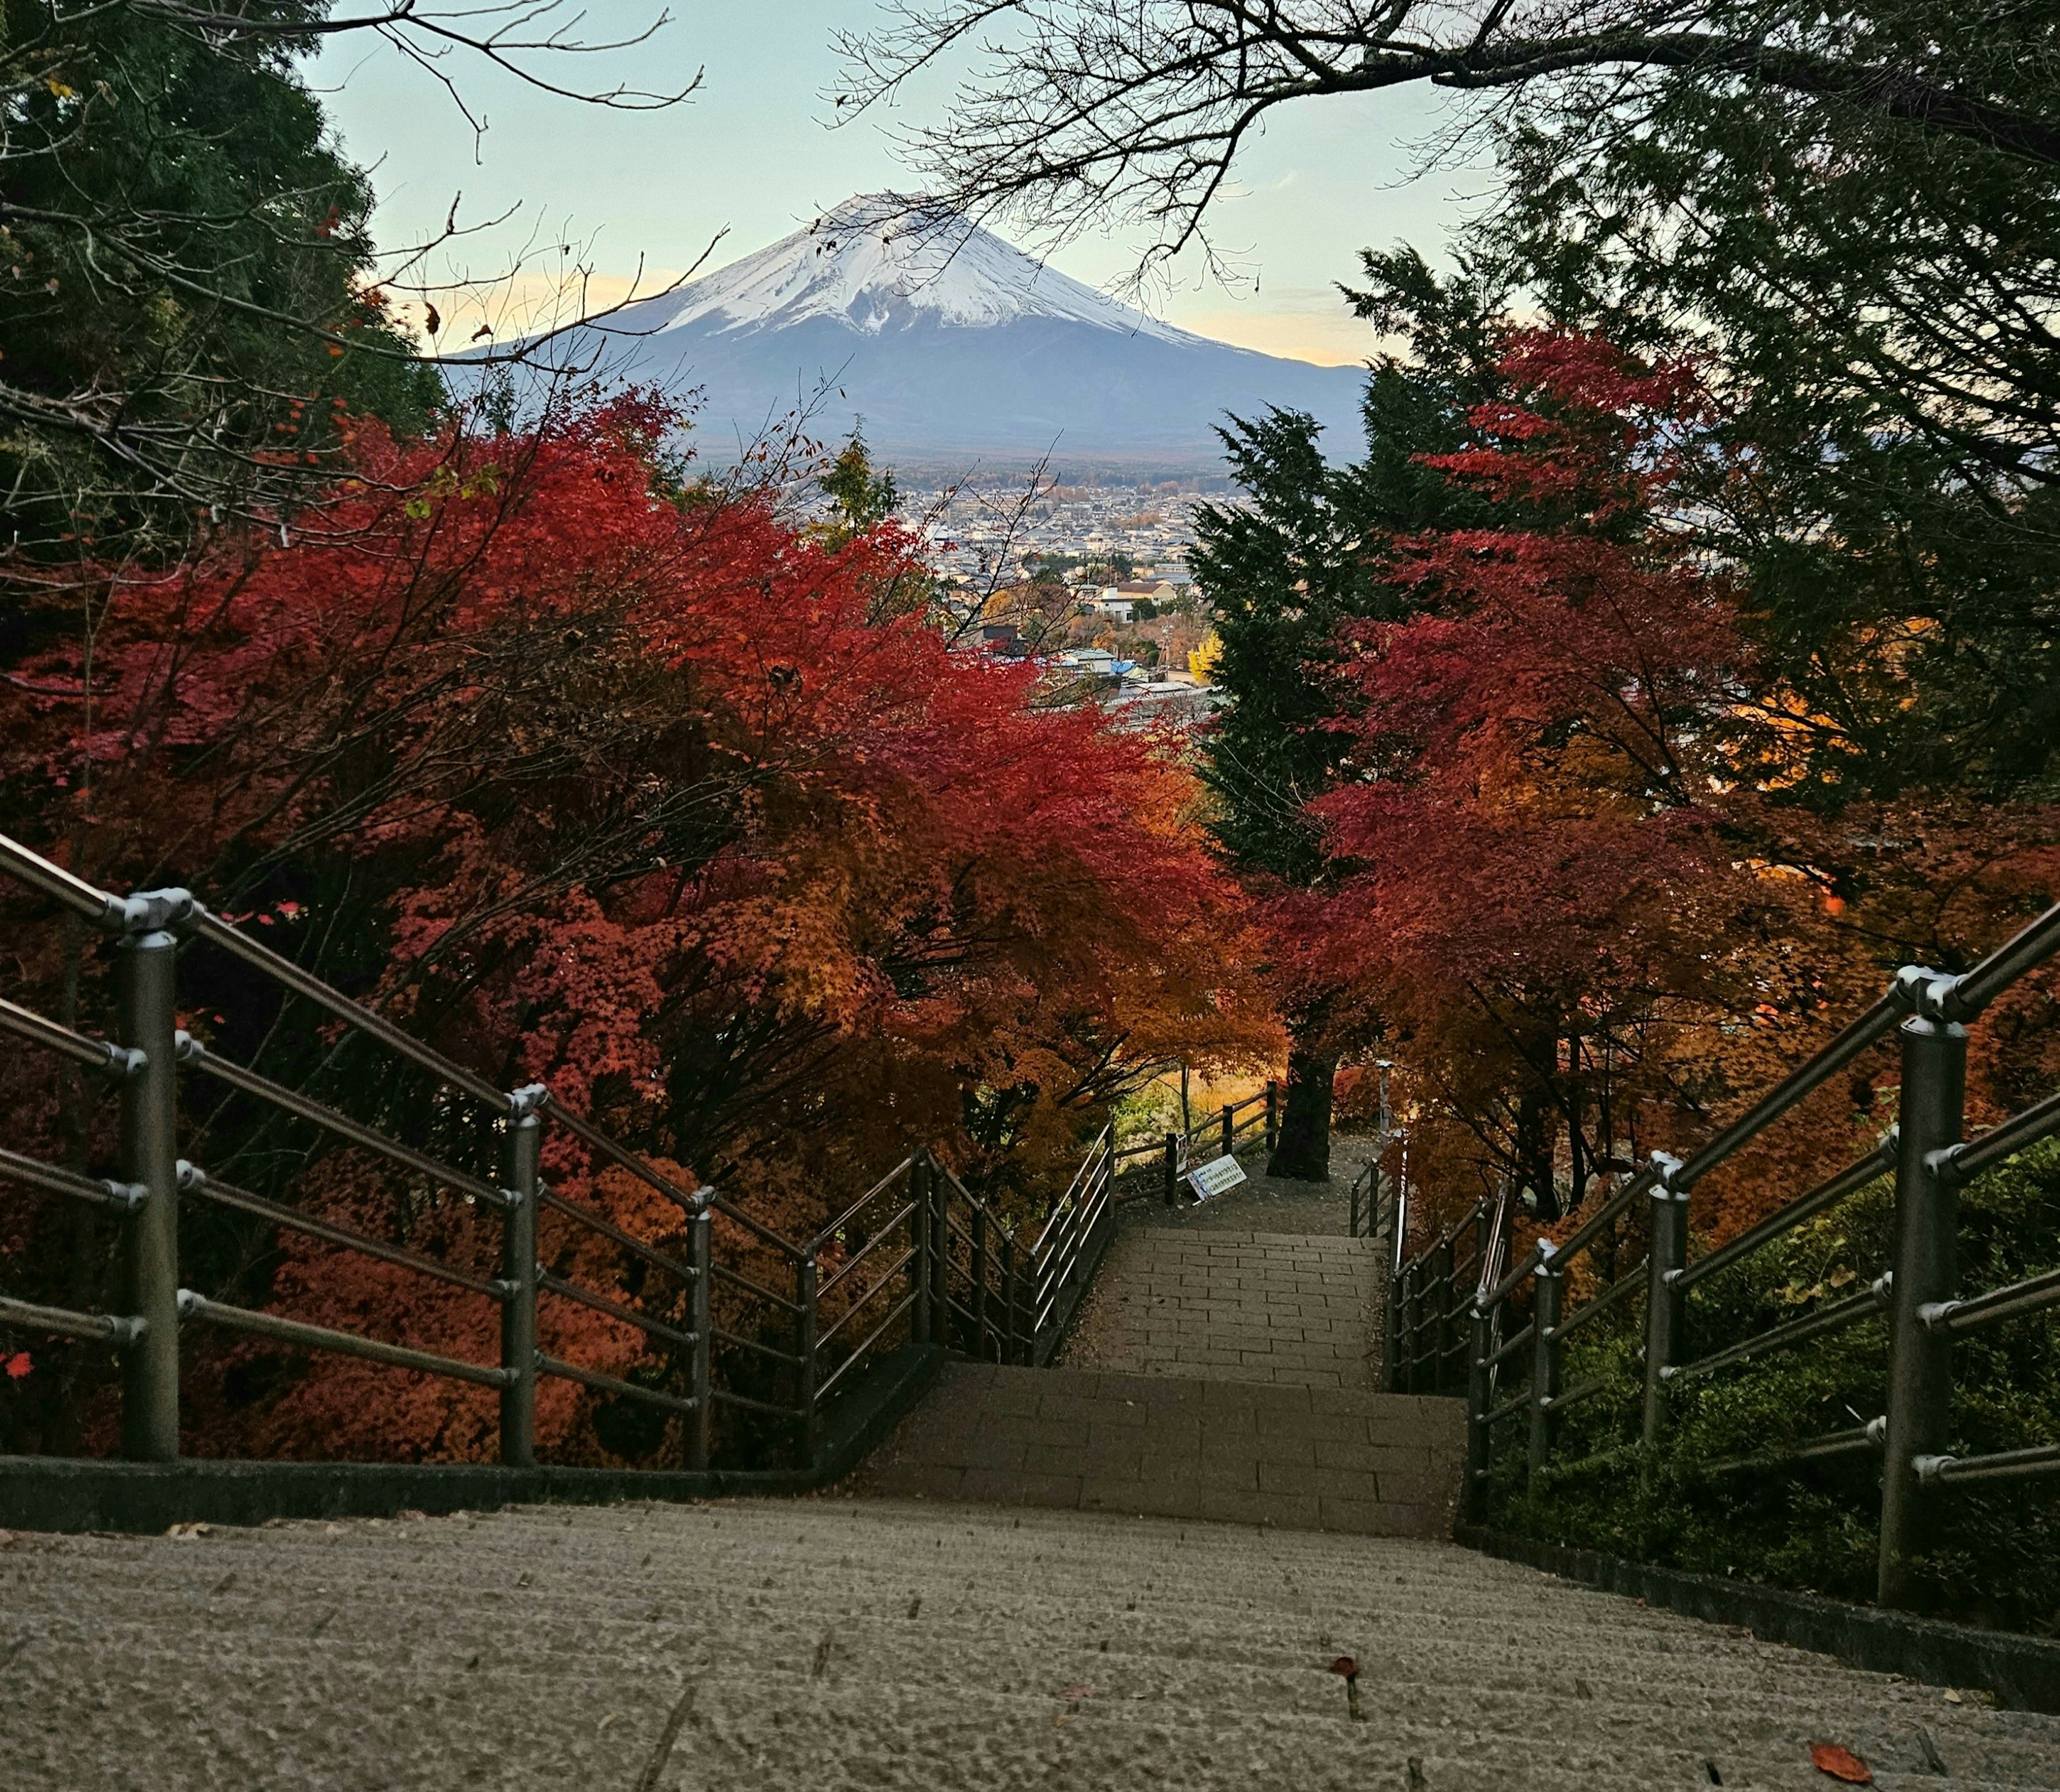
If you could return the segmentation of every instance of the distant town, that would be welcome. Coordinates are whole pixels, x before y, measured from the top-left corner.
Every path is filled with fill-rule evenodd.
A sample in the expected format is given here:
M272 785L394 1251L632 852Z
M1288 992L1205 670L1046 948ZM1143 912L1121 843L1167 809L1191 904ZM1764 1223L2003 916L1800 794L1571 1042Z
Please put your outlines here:
M1114 485L1032 484L914 489L904 493L902 513L931 544L931 563L948 591L944 608L956 640L965 648L1008 660L1034 659L1046 668L1054 701L1097 701L1142 722L1199 720L1220 699L1211 672L1217 646L1205 596L1195 585L1188 564L1196 539L1194 508L1205 501L1220 505L1240 501L1228 494L1202 492L1194 480Z

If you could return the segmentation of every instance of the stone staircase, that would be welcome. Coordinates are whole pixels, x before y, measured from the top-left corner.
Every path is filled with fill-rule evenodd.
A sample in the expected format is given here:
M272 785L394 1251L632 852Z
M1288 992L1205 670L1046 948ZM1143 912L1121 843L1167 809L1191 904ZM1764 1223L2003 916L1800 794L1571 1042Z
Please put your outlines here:
M947 1366L938 1387L852 1482L852 1491L884 1497L976 1501L1391 1535L1449 1536L1464 1456L1464 1419L1459 1403L1351 1389L1067 1369L1041 1371L965 1363Z
M852 1491L880 1497L972 1501L1387 1535L1449 1536L1459 1492L1465 1444L1463 1407L1456 1401L1377 1392L1379 1256L1373 1240L1169 1226L1145 1221L1114 1240L1058 1367L1046 1371L959 1363L853 1480Z
M664 1792L1008 1792L1158 1787L1198 1792L1615 1792L1822 1786L1810 1745L1832 1740L1867 1761L1877 1786L2024 1791L2060 1785L2060 1718L1989 1709L1980 1698L1862 1671L1463 1551L1447 1541L1463 1443L1459 1402L1378 1394L1369 1344L1376 1256L1350 1239L1156 1227L1125 1232L1057 1370L957 1363L842 1497L508 1510L497 1514L178 1529L173 1536L0 1535L0 1785L9 1792L186 1792L230 1786L322 1792L541 1792L564 1786ZM1331 1669L1341 1654L1359 1666L1351 1692Z
M0 1546L0 1786L18 1792L1691 1792L1830 1786L1810 1764L1809 1744L1834 1740L1866 1759L1882 1792L2060 1786L2060 1722L1868 1673L1432 1542L966 1504L817 1499L524 1510L411 1521L303 1522L183 1537L22 1536ZM1329 1665L1340 1654L1358 1660L1360 1722Z

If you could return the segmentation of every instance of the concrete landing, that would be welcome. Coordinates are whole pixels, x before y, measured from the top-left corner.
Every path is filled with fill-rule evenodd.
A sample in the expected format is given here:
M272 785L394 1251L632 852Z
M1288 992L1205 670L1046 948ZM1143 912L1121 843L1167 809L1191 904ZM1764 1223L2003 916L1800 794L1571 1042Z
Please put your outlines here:
M880 1496L1059 1507L1395 1536L1449 1537L1463 1471L1464 1419L1461 1402L1363 1390L1134 1374L948 1364L936 1389L852 1479L852 1491Z
M90 1536L0 1540L0 1785L16 1792L1826 1792L1808 1746L1831 1740L1865 1758L1881 1792L2028 1792L2060 1786L2060 1718L2000 1711L1432 1543L963 1505L812 1500L528 1511L407 1523L309 1523L174 1539ZM1357 1658L1363 1722L1328 1665L1340 1653Z

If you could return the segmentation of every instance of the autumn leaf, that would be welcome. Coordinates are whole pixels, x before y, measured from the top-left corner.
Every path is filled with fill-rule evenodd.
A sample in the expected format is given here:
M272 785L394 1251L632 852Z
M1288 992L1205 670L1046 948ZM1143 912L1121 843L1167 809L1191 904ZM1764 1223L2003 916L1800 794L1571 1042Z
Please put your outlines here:
M1872 1784L1874 1777L1866 1763L1839 1744L1818 1742L1810 1744L1810 1753L1813 1765L1821 1772L1842 1782L1855 1784Z
M4 1365L4 1373L10 1380L20 1380L30 1376L33 1367L31 1357L26 1352L18 1352L7 1358Z

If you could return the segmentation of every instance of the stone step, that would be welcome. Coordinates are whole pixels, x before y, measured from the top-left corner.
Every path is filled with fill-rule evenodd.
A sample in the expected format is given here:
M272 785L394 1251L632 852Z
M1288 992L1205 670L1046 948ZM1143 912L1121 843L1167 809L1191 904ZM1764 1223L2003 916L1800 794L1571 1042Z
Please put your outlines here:
M1830 1786L1810 1764L1809 1743L1834 1739L1867 1759L1882 1792L2033 1792L2060 1785L2060 1718L1986 1707L1434 1543L983 1506L819 1499L522 1511L409 1522L298 1523L180 1539L91 1535L0 1539L0 1784L9 1792L1065 1792L1065 1788L1315 1792L1802 1792ZM1357 1659L1363 1722L1329 1666L1339 1653Z
M881 1496L1048 1507L1397 1536L1449 1537L1463 1471L1464 1416L1462 1402L1355 1389L1187 1379L1161 1374L1021 1368L959 1363L946 1365L937 1387L858 1474L854 1490Z
M1194 1231L1141 1224L1121 1234L1111 1246L1060 1359L1068 1367L1330 1388L1372 1388L1377 1339L1378 1251L1373 1239L1228 1231Z

